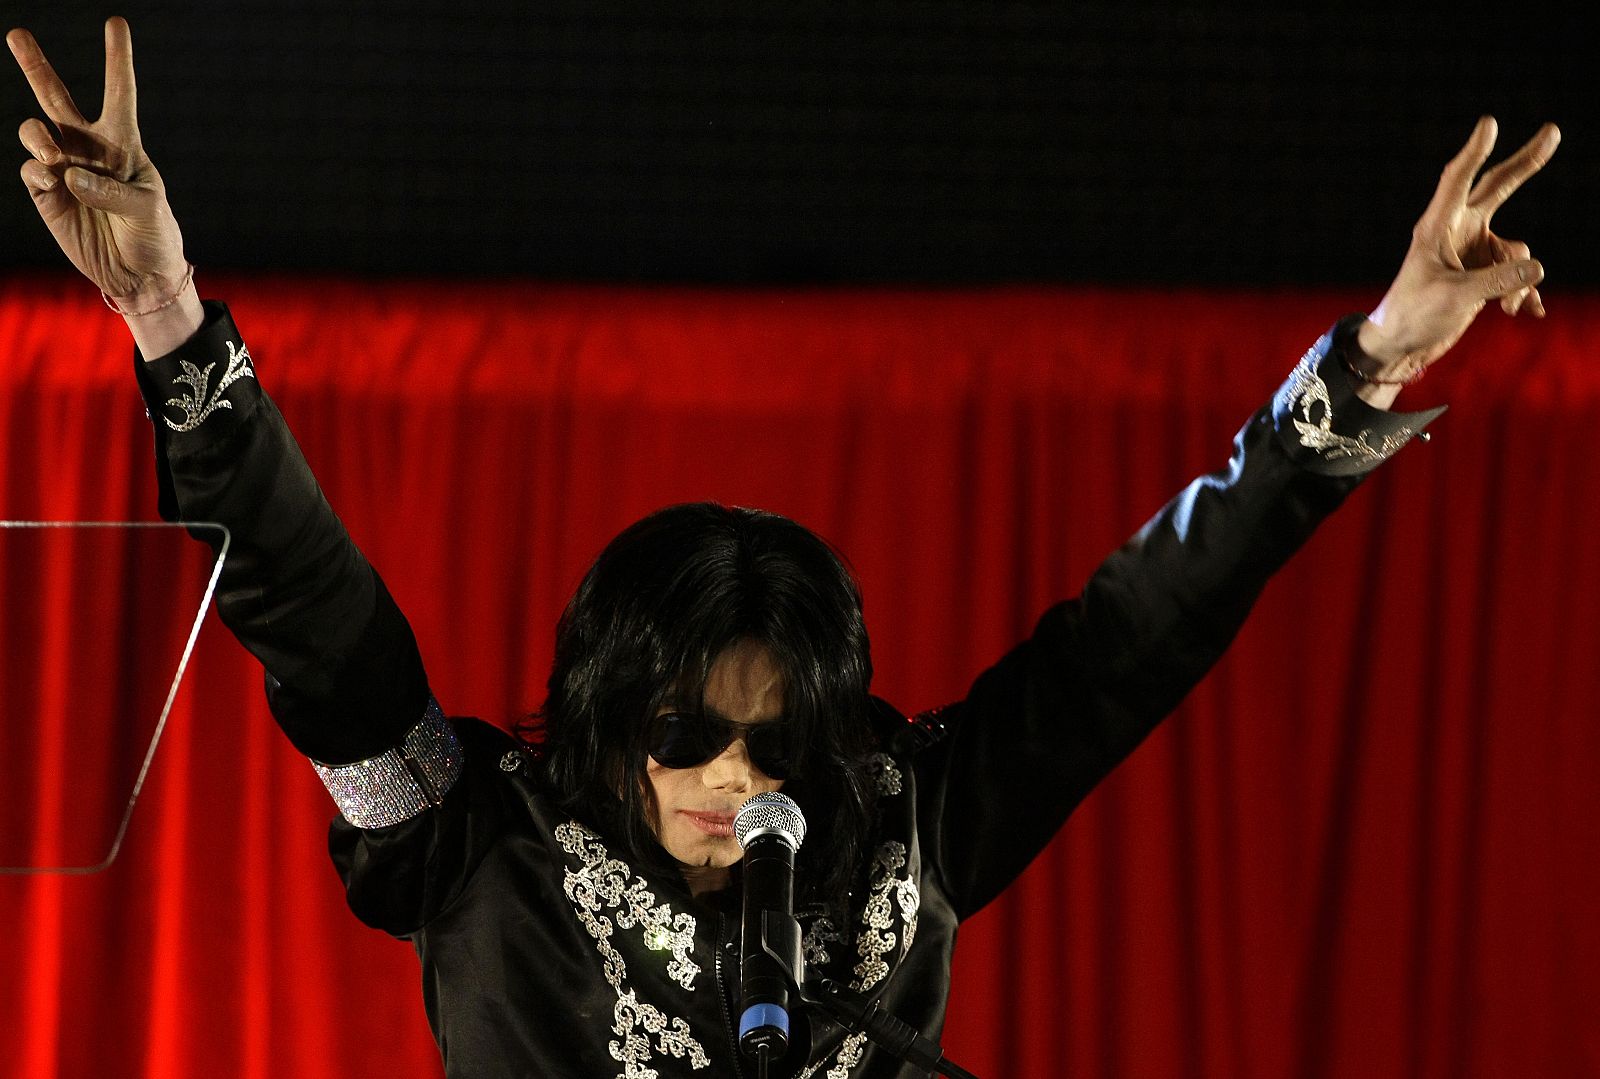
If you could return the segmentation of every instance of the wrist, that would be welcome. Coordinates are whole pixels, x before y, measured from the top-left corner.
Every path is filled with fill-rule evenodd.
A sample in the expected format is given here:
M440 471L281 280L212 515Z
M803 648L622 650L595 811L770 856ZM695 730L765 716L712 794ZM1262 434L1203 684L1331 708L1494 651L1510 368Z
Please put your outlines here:
M1355 393L1359 399L1376 408L1388 410L1397 398L1401 388L1417 380L1421 370L1414 371L1403 350L1397 347L1381 328L1381 309L1362 323L1347 345L1344 356L1345 366L1355 378Z
M184 290L192 281L195 267L192 263L185 261L180 272L168 274L153 274L134 290L114 296L102 289L101 296L107 308L126 317L143 317L157 312L177 302Z
M204 323L204 310L192 279L187 281L171 302L145 314L124 314L124 318L144 360L152 361L173 352L192 337Z
M1405 349L1387 333L1382 322L1382 306L1363 322L1354 338L1361 359L1365 361L1366 372L1377 377L1397 378L1404 373L1408 363Z

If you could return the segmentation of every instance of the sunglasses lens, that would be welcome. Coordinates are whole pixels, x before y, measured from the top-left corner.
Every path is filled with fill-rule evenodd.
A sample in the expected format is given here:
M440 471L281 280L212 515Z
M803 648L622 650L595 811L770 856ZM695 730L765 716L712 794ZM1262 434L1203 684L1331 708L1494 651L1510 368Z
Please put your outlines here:
M771 778L781 780L790 778L791 765L786 724L779 722L757 725L750 729L746 737L747 748L752 762L764 773Z
M669 713L655 718L650 729L649 754L657 763L670 768L687 768L697 766L714 756L706 720L702 717L684 713Z

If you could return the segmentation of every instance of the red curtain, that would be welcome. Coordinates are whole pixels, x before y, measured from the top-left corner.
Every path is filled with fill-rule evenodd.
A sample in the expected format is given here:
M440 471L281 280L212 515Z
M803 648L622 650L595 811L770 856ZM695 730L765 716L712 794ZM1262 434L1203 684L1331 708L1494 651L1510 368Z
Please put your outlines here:
M1600 724L1600 567L1589 551L1600 528L1593 450L1600 409L1600 299L1553 294L1544 324L1486 314L1444 366L1402 404L1452 403L1431 444L1410 447L1369 482L1276 579L1232 651L1175 716L1085 804L1042 858L962 933L945 1044L951 1056L984 1077L1600 1075ZM881 693L910 710L951 699L1190 476L1223 463L1232 433L1327 325L1371 295L1056 291L744 291L211 279L204 291L229 298L258 365L334 503L409 614L446 709L506 721L540 704L556 617L591 556L621 527L659 504L704 497L794 515L842 547L861 576ZM27 1076L382 1077L438 1073L410 950L353 920L322 849L331 802L270 723L253 663L211 618L119 861L94 877L0 877L0 1073ZM125 331L84 285L66 279L6 283L0 296L0 518L154 519L149 433L132 384ZM6 691L5 744L46 761L3 821L32 828L72 795L87 704L59 687L138 665L163 629L96 641L66 674L42 642L11 644L80 715ZM163 597L112 581L129 608L160 608Z

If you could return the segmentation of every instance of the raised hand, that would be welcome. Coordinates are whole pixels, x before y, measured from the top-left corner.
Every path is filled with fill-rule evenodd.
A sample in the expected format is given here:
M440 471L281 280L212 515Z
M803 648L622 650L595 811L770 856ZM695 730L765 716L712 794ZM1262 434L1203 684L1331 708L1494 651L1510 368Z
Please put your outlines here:
M1521 149L1476 179L1495 143L1498 127L1491 116L1480 119L1466 145L1445 168L1432 200L1413 231L1412 242L1396 278L1360 333L1359 343L1366 356L1357 361L1361 376L1393 386L1415 380L1457 341L1488 301L1497 299L1507 315L1526 311L1539 318L1545 313L1537 287L1544 271L1525 243L1500 238L1489 228L1494 214L1515 191L1550 159L1560 141L1559 129L1547 123ZM1363 396L1394 397L1373 388Z
M130 30L123 18L110 18L105 25L105 87L102 114L92 124L81 115L67 90L28 30L11 30L6 40L56 133L35 117L23 123L18 134L31 157L20 169L23 180L44 222L73 264L126 311L138 311L170 299L186 287L187 266L180 229L168 206L162 180L143 148L137 124L136 91Z

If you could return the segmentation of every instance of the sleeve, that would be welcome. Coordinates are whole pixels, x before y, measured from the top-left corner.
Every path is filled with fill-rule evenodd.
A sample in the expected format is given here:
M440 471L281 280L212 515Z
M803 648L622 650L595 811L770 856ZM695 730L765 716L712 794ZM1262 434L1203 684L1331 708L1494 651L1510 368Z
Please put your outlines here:
M1372 408L1357 398L1342 357L1362 319L1344 319L1308 351L1274 398L1239 431L1228 467L1195 480L1098 568L1077 598L1049 608L1028 639L976 679L966 698L918 721L932 743L915 758L921 818L934 836L937 865L961 918L976 912L1017 876L1053 836L1072 809L1174 709L1229 645L1266 582L1369 472L1427 426L1444 408L1405 415Z
M168 520L220 522L232 536L216 597L222 621L265 668L271 708L293 744L312 759L347 820L362 827L390 826L440 802L461 772L461 744L429 694L425 672L408 622L330 507L277 409L258 384L254 362L225 306L208 301L201 330L175 352L150 362L135 354L137 379L154 427L161 515Z
M437 805L416 810L394 824L360 828L346 813L331 824L328 850L345 887L348 906L367 925L401 937L412 935L452 905L462 894L484 856L500 835L506 812L508 762L523 762L522 749L508 734L478 720L458 719L451 724L461 743L463 764L459 780L441 795Z

